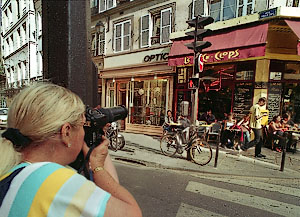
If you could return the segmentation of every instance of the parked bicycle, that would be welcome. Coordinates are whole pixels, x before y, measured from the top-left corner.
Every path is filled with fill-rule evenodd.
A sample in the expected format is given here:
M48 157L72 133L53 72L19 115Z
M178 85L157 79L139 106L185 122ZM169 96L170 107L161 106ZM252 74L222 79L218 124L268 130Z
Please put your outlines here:
M107 139L109 139L110 143L109 147L113 150L115 151L123 149L126 143L123 135L119 133L119 126L117 122L112 122L109 127L106 131L105 136L106 134Z
M211 161L212 157L212 150L209 144L205 140L206 128L196 127L192 126L183 128L181 124L173 123L169 126L171 127L171 131L162 136L160 143L160 147L163 154L171 157L175 155L176 153L181 154L183 153L183 150L186 150L188 154L187 155L188 159L190 157L193 162L202 166L207 164Z

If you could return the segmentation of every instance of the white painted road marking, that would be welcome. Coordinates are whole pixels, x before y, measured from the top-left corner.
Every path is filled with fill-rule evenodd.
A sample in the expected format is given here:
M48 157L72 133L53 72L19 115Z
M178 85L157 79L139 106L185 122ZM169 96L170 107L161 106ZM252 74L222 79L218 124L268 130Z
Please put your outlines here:
M183 203L182 202L178 210L176 217L226 217L223 215L221 215L217 213L211 212L201 208L193 206Z
M207 179L227 183L235 184L243 186L250 187L263 190L281 193L283 194L290 195L298 197L300 197L300 189L278 185L261 182L258 181L242 180L231 178L230 179L225 177L224 178L216 177L202 177L196 176L203 179Z
M262 210L280 215L285 216L299 216L300 210L300 206L298 206L261 197L244 193L229 190L215 187L196 182L190 181L186 187L186 191L200 194L206 196L234 203Z

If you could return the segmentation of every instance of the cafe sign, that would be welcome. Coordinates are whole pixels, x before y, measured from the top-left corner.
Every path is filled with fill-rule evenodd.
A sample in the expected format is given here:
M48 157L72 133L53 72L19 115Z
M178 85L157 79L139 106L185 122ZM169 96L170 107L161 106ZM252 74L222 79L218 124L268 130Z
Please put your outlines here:
M233 50L221 51L204 53L202 56L203 56L203 62L206 63L213 63L218 62L231 61L239 59L247 59L247 58L263 56L265 55L265 47L266 46L262 45L261 46L251 47L241 48L231 49ZM169 66L178 66L193 65L194 61L194 57L191 55L187 55L189 56L173 58L169 58Z
M203 54L203 61L206 62L212 62L209 60L214 60L214 62L218 61L222 61L234 59L238 58L240 54L238 49L235 50L229 51L218 51L217 53L209 54Z

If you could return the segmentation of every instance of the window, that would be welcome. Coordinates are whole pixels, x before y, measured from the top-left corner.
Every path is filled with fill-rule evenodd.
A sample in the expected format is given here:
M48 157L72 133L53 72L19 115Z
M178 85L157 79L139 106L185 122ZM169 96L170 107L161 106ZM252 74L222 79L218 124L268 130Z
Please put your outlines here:
M238 5L236 15L237 13L237 17L244 16L250 14L252 14L254 9L254 5L255 1L253 0L238 0Z
M99 8L100 12L103 12L110 9L114 7L116 7L116 0L100 0L100 6Z
M236 17L236 1L238 0L213 0L211 3L210 13L212 17L213 17L215 21L219 21L231 19L235 17Z
M42 18L40 12L38 12L37 15L37 31L38 37L42 35Z
M90 7L93 8L98 6L98 0L90 0Z
M213 17L215 22L219 21L221 20L220 15L221 17L221 0L215 0L211 1L210 9L210 13L211 17Z
M22 43L21 31L19 27L17 30L17 48L21 47Z
M129 83L130 87L129 94L130 107L129 112L129 123L134 124L144 124L148 125L161 126L164 121L164 117L166 113L167 91L167 80L161 80L155 79L157 80L134 81Z
M191 4L187 7L189 7L189 19L193 19L194 18L198 15L204 15L205 1L203 0L193 0Z
M105 51L105 30L103 27L103 31L96 33L92 35L92 52L93 56L103 55Z
M98 55L100 55L104 54L105 50L105 29L103 29L103 31L99 33L99 40L98 44L99 42L98 46L99 44L98 49Z
M114 25L114 51L117 52L130 50L131 34L131 21L129 20L122 22Z
M162 44L169 43L170 39L169 41L171 30L171 12L172 12L171 8L160 11L162 12L161 13L161 28L160 43Z
M149 27L150 27L149 23L150 17L149 15L146 15L141 17L141 37L140 35L141 41L140 39L141 43L141 47L146 47L150 45L150 31Z
M16 0L16 5L17 13L17 17L20 18L20 0Z

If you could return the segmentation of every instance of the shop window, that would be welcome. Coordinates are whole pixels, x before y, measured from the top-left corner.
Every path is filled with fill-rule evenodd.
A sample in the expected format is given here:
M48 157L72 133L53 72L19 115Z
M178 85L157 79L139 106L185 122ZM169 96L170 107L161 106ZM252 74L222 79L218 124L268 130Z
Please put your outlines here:
M254 78L255 65L255 61L251 62L248 62L238 63L236 69L236 80L253 80Z
M270 77L269 76L270 81L277 81L282 79L282 76L285 69L285 64L284 62L271 60L270 65L270 70L269 68L270 74L269 73Z
M284 75L284 79L289 80L300 80L300 63L286 63L286 65Z
M163 125L166 108L166 103L167 95L166 97L167 81L165 80L148 80L144 81L138 81L130 82L130 104L129 117L130 123L135 124L142 124L159 126Z
M288 83L284 84L284 94L282 113L290 113L292 118L296 123L300 123L300 85L297 83Z
M130 50L131 36L131 20L127 20L122 22L121 22L114 25L114 51L117 52L125 51Z

